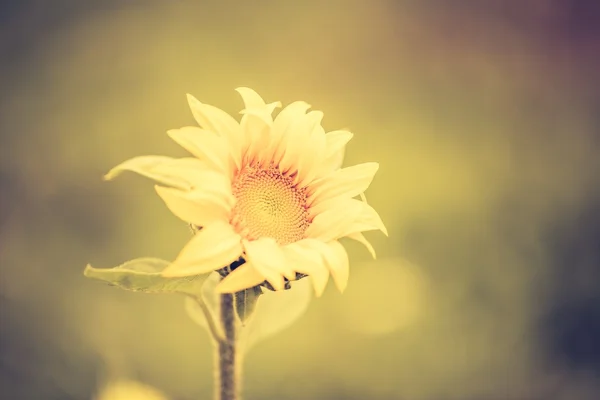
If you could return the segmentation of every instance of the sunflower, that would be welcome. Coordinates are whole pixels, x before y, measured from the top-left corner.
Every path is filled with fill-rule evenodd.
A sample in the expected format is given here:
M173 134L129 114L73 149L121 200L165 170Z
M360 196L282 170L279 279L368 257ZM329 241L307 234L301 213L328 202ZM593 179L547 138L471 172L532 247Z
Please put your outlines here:
M338 239L346 237L363 243L375 259L375 252L361 232L379 229L387 235L387 231L378 214L365 200L364 194L378 169L378 163L372 162L341 168L345 147L353 135L344 129L325 133L321 123L323 112L309 111L310 105L302 101L293 102L281 110L273 120L272 114L281 102L266 103L256 92L248 88L237 88L245 104L240 122L221 109L201 102L189 94L188 101L196 122L202 127L186 127L168 131L170 137L195 157L173 158L162 156L141 156L130 159L113 168L104 178L111 179L127 169L157 181L156 191L173 214L195 227L196 233L170 265L163 272L164 277L184 277L226 270L225 277L216 288L219 293L233 293L265 283L277 291L285 288L287 282L307 275L311 279L317 296L321 295L331 275L338 289L343 293L349 277L349 262L347 253Z

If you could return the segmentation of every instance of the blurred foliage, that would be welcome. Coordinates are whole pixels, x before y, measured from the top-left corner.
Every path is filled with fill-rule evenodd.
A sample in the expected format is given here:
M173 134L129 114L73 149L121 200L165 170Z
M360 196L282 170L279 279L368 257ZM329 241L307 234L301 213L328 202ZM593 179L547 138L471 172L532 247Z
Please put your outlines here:
M600 34L598 2L547 0L426 1L403 0L259 3L225 1L107 0L0 2L0 383L2 399L91 399L97 392L101 374L150 383L174 399L209 398L212 391L212 353L207 335L188 318L180 297L126 293L83 278L84 265L116 265L135 257L173 258L190 236L188 228L169 213L146 180L131 175L107 184L100 177L119 162L140 154L185 155L164 131L194 123L185 101L185 92L234 114L242 107L234 87L250 86L270 101L304 100L325 113L325 130L347 128L356 133L346 152L346 165L377 160L382 166L366 196L389 227L390 237L368 234L379 255L374 263L360 245L348 242L352 268L347 292L341 296L331 286L291 328L258 345L246 360L245 391L247 399L595 399L600 390L597 334L600 304L597 243L598 177Z

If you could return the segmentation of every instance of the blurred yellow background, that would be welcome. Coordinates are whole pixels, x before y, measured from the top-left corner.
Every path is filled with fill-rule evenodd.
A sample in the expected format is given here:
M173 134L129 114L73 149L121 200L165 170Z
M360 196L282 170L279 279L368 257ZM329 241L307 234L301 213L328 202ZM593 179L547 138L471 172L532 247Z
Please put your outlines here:
M209 399L212 392L212 352L207 334L185 315L182 297L131 294L83 278L83 266L111 267L138 256L172 259L191 235L186 226L168 212L154 192L150 181L130 174L107 184L100 177L117 163L139 154L185 155L169 138L165 130L195 124L185 101L187 92L234 115L243 107L234 87L249 86L270 102L304 100L325 113L325 130L347 128L356 134L347 149L345 165L377 160L381 167L366 196L387 225L391 236L367 234L379 254L375 262L359 244L346 242L351 258L350 283L343 296L330 284L323 297L312 302L306 314L290 328L256 347L246 358L244 388L246 399L490 399L594 399L600 391L600 317L585 317L580 308L566 314L580 315L589 325L558 335L572 321L560 319L561 304L584 304L584 311L600 307L598 255L587 244L598 242L598 159L600 40L600 11L594 2L532 1L310 1L294 2L125 0L29 1L0 6L0 323L0 398L15 400L92 399L110 379L134 379L157 388L171 399Z

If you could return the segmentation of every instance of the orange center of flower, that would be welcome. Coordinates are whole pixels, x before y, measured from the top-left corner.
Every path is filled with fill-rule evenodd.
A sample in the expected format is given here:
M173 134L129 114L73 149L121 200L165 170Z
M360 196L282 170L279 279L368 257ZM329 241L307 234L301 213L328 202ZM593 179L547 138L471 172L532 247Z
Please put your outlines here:
M264 168L250 165L239 171L233 182L233 194L237 200L233 210L231 223L241 235L250 240L254 240L263 237L272 237L280 244L284 245L302 239L309 223L306 188L297 188L292 178L282 173L275 167Z

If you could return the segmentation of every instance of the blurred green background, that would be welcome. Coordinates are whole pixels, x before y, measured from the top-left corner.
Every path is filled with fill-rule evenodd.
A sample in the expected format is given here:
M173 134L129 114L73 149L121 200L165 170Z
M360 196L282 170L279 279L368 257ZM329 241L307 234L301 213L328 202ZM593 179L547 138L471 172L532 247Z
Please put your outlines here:
M348 146L345 165L377 160L382 165L366 196L388 225L390 236L366 234L379 253L375 263L360 245L345 242L352 258L348 291L341 296L331 284L294 326L255 348L245 361L245 399L583 400L600 398L600 207L599 203L600 81L600 5L594 0L320 1L284 2L152 0L0 0L0 398L11 400L91 399L110 378L133 379L155 387L172 400L210 399L212 391L212 353L207 334L187 318L181 297L127 293L83 278L83 266L111 267L141 255L172 259L190 236L188 229L165 208L147 180L130 174L107 184L100 177L117 163L140 154L186 155L164 131L194 123L186 103L185 92L235 115L243 106L234 88L248 85L269 101L305 100L324 113L325 130L348 128L356 134Z

